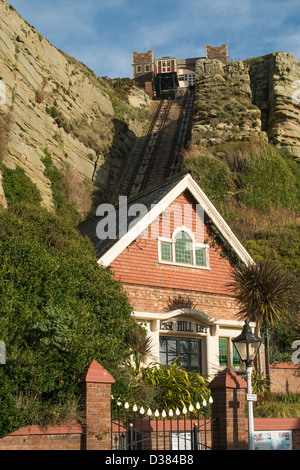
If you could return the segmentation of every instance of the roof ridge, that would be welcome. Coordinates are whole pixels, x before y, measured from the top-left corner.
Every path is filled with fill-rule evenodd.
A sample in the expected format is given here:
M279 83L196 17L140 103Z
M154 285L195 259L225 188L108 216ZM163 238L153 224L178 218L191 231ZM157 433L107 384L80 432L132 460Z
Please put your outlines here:
M152 193L166 186L171 183L183 178L185 176L189 174L192 174L190 170L186 170L178 173L167 178L160 183L158 184L145 189L128 199L128 203L139 199L144 196Z

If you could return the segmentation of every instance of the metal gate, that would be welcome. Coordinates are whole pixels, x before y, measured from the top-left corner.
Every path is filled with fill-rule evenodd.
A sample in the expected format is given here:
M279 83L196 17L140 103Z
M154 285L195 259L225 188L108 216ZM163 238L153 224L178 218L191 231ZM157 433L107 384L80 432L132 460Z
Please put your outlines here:
M212 450L212 434L216 435L217 425L217 420L211 418L210 405L202 406L198 404L195 407L191 406L188 411L186 408L159 412L157 409L154 414L150 409L147 410L143 407L132 406L131 408L127 402L124 406L118 401L118 410L112 410L111 437L111 450L177 450L181 451L192 450Z

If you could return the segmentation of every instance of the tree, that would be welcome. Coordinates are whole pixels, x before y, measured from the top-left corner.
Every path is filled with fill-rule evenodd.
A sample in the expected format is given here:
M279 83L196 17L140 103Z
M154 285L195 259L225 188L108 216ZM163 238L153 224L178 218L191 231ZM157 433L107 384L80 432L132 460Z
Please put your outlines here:
M241 320L248 320L248 322L256 322L258 332L262 327L266 333L265 340L266 364L267 378L270 382L269 361L269 340L268 329L281 322L287 313L290 306L291 295L293 288L291 281L283 272L278 265L269 261L262 260L257 263L246 265L240 265L233 270L232 275L232 281L229 285L240 307L240 309L237 315Z
M80 393L78 377L87 365L94 359L99 362L114 376L116 369L128 355L127 334L137 327L132 315L132 308L122 287L113 277L110 269L98 266L93 247L89 240L82 237L71 222L34 204L17 203L0 214L0 339L6 343L7 365L0 369L0 405L1 409L0 436L5 435L21 426L49 423L49 416L56 419L64 405L76 401Z
M152 358L151 349L152 351L152 341L147 335L146 329L138 329L132 330L128 333L127 342L133 363L133 371L135 376L140 375L142 363L144 363L148 358Z

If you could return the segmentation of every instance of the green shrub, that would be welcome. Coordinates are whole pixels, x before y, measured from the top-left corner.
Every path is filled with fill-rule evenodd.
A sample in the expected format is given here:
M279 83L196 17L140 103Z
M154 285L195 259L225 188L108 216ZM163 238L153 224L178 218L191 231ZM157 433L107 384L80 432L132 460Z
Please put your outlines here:
M296 179L287 161L272 147L268 146L261 155L253 155L245 161L243 169L237 176L238 185L241 190L241 201L248 206L264 210L269 210L271 204L275 203L284 207L299 209L299 193L295 192L296 186Z
M34 204L39 205L42 199L39 191L35 184L31 180L30 178L25 175L25 171L19 167L16 167L16 169L11 169L4 167L2 171L3 177L3 187L6 198L9 206L12 206L17 203L23 201Z
M279 418L300 417L300 393L267 393L262 400L255 403L254 408L254 413L255 417L274 418Z
M63 172L58 169L53 162L51 155L46 147L44 150L44 155L41 160L45 167L44 175L50 180L53 199L55 207L57 213L71 219L73 222L75 224L79 222L79 216L74 206L70 203L67 186L64 177Z
M208 386L208 380L196 372L188 372L182 367L175 363L165 366L154 363L142 369L142 375L139 384L151 386L158 390L156 397L157 401L155 405L158 409L167 411L171 409L174 411L178 408L182 410L184 406L188 409L190 405L196 406L197 402L202 403L205 397L208 401L209 394Z
M125 293L108 268L100 267L97 263L92 245L87 239L82 237L70 221L33 204L18 203L0 215L0 339L6 343L7 365L0 369L0 404L1 410L0 435L4 436L21 426L35 424L39 413L38 423L49 423L49 419L65 417L66 403L75 403L80 393L78 378L86 366L93 360L98 361L114 375L117 368L127 356L126 336L136 325L131 315L132 310Z
M254 416L262 418L291 418L289 417L300 418L300 403L290 403L290 404L275 402L271 402L254 407Z
M183 168L192 172L193 176L201 188L205 193L213 202L222 201L229 197L233 184L232 178L229 170L226 164L212 155L208 156L196 151L185 158L183 162Z
M273 226L256 232L253 239L244 242L245 246L256 260L267 259L277 261L288 271L291 273L299 273L300 269L300 259L299 255L300 237L300 229L299 225L293 224L288 224L283 226Z

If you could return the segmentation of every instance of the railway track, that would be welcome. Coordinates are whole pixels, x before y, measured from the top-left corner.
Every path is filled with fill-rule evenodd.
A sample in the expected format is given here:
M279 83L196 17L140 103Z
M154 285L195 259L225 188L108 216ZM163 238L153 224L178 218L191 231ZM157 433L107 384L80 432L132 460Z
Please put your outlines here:
M179 90L173 100L172 98L161 100L146 137L138 158L135 164L135 168L131 168L132 173L124 186L123 193L130 197L144 190L161 182L168 177L177 173L180 169L181 155L182 150L188 141L191 127L194 94L188 90Z

